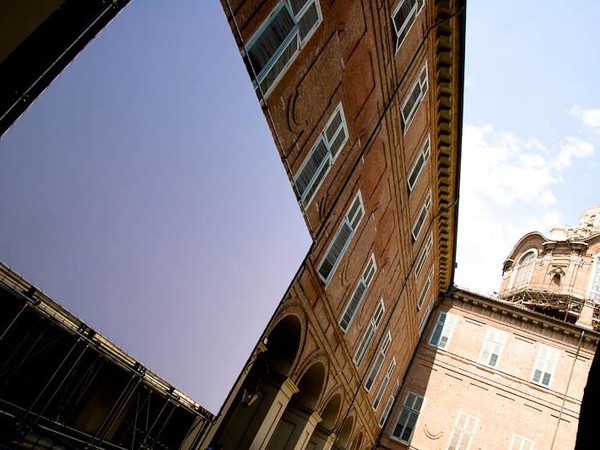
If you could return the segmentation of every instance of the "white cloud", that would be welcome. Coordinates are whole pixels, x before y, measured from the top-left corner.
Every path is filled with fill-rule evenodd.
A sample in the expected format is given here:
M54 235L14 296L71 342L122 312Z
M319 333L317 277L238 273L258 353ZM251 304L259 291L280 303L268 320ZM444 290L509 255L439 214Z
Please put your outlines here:
M562 218L560 212L552 208L556 203L555 191L560 188L564 174L577 161L594 155L594 146L585 140L571 136L564 138L560 143L548 144L535 137L524 138L508 131L496 130L491 124L480 127L465 125L463 135L458 244L456 284L488 294L499 288L502 263L518 240L527 232L537 230L544 232L561 223ZM585 123L591 117L582 115L581 120Z
M585 125L596 130L598 132L600 132L600 108L590 109L586 109L579 106L575 106L570 109L569 113L574 116L580 119L583 123Z

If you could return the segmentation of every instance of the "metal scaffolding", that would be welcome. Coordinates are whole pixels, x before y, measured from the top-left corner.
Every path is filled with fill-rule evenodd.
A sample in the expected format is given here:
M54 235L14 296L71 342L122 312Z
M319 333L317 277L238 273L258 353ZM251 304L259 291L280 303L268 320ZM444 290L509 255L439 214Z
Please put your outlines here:
M43 449L62 450L88 448L119 449L179 449L185 441L190 446L201 437L214 418L209 412L146 368L0 263L0 448Z

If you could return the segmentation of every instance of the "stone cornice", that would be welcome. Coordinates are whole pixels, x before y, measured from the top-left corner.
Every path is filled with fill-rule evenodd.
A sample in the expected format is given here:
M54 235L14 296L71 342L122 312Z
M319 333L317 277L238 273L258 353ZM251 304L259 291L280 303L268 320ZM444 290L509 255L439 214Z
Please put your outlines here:
M437 204L435 220L437 229L438 267L439 280L438 287L441 292L446 292L453 283L456 249L458 188L461 150L464 76L465 22L465 0L443 0L432 2L432 15L435 32L430 49L432 54L433 66L431 73L433 99L433 124L432 143L438 148L436 164L437 192Z

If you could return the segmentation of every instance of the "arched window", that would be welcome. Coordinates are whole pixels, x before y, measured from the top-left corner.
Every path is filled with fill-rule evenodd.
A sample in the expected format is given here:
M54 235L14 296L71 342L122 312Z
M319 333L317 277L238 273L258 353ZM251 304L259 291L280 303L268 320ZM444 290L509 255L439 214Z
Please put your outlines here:
M592 267L588 292L589 297L596 303L600 303L600 255L596 255L594 259L594 263Z
M535 250L530 250L523 254L515 268L516 272L513 279L512 288L516 289L525 287L529 281L533 270L535 260L537 255Z

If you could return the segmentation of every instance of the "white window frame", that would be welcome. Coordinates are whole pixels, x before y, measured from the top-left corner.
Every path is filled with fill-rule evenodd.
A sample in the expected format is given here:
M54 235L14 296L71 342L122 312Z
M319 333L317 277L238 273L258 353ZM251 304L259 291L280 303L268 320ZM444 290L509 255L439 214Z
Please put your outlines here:
M454 428L447 445L446 450L456 450L460 449L469 450L472 444L472 441L478 426L479 420L478 418L462 412L460 412L456 420ZM451 445L456 435L456 445ZM466 447L464 445L466 439Z
M394 27L396 44L396 51L397 53L402 44L409 33L418 16L423 8L424 4L424 0L401 0L395 8L392 14L392 22ZM404 4L411 1L415 3L411 11L411 15L408 16L398 29L396 22L394 19Z
M432 297L429 302L426 310L422 317L421 321L420 322L418 332L419 330L419 336L421 336L424 330L430 315L431 315L432 310L434 302L434 298Z
M390 381L391 381L392 375L395 370L396 366L396 361L395 356L390 363L383 381L381 383L377 393L372 404L373 411L374 409L375 411L378 407Z
M508 335L505 331L490 327L487 331L485 339L480 352L478 360L481 364L494 368L498 367L503 349L507 340Z
M560 354L560 350L556 348L545 345L541 345L539 350L531 377L532 382L541 386L550 388L554 375ZM544 381L548 375L547 382ZM540 372L538 377L537 374L538 370Z
M372 367L366 380L364 386L368 393L373 385L383 365L386 356L392 341L392 336L389 330L380 347Z
M428 91L428 71L427 64L425 64L410 89L401 106L401 114L404 127L404 135L407 132L421 104L425 98ZM415 95L417 96L412 107L409 112L405 115L405 108Z
M524 252L519 259L513 270L511 281L511 288L515 289L522 288L526 287L530 281L532 276L535 264L538 254L536 249L531 249ZM523 260L529 255L533 255L533 258L528 261L526 266L523 266ZM520 279L520 273L525 273L527 274Z
M415 278L418 278L423 268L432 248L433 240L433 234L431 231L423 249L417 258L414 268L414 274Z
M378 327L381 322L383 317L385 313L385 307L384 303L383 298L381 298L375 309L369 325L362 338L361 343L357 349L353 359L354 364L358 367L362 361L366 353L366 351L372 339L375 335Z
M303 6L294 14L292 4L292 0L281 0L273 9L257 30L248 41L244 48L242 55L247 61L248 66L255 91L260 95L265 98L269 95L295 60L305 45L319 27L323 19L320 4L320 0L306 0ZM294 23L294 25L288 34L273 54L258 73L254 73L255 69L253 68L248 55L254 44L261 38L263 34L269 27L276 16L285 7ZM288 48L292 41L296 41L296 49L294 53L279 71L279 72L263 93L261 85L267 76ZM317 20L310 30L303 39L300 35L300 22L313 4L316 8Z
M433 281L434 271L434 267L432 267L422 287L421 288L419 295L417 299L417 308L418 312L421 309L425 299L431 287Z
M406 444L410 444L421 412L422 412L425 402L425 398L413 392L408 392L404 400L403 405L393 430L390 434L390 438ZM408 436L404 436L408 425L412 422L412 427L409 432ZM404 422L401 424L401 419Z
M397 394L399 388L399 384L398 380L396 380L390 396L389 397L385 407L383 410L378 423L380 427L383 427L390 413Z
M413 243L417 241L425 223L428 216L431 210L432 198L431 191L429 191L425 199L417 217L413 225L411 233L413 239Z
M365 297L369 287L376 274L377 270L376 258L374 253L371 253L364 268L361 276L340 318L338 323L343 332L346 333L349 329Z
M456 327L458 322L458 317L455 315L444 311L439 313L438 318L430 336L429 345L437 348L446 350ZM439 329L439 333L436 339L436 335Z
M431 153L430 136L428 135L425 140L414 163L409 172L407 179L409 194L413 192L413 190L417 183L426 166Z
M339 226L336 232L318 266L317 272L322 281L326 284L328 284L335 272L347 249L355 234L357 229L361 222L365 214L364 204L362 200L362 196L360 191L358 191L351 204L342 222ZM338 254L337 258L333 261L332 266L326 277L321 272L324 265L328 260L336 242L336 241L345 226L349 228L349 234Z
M299 201L305 208L308 207L318 192L338 156L349 139L349 133L342 103L339 103L330 117L308 155L298 170L294 179L294 184L297 188L299 197ZM306 184L305 188L301 191L299 187L299 180L307 166L312 163L312 158L321 145L325 147L326 151L322 161L321 160L310 179ZM341 120L340 124L333 130L329 129L332 124L339 114ZM344 135L336 150L333 145L341 134Z
M509 450L535 450L535 441L527 438L523 436L513 433L512 436Z
M600 303L600 255L594 255L594 261L592 265L591 273L588 284L587 293L588 298L590 299L595 303ZM600 213L597 217L600 218Z

